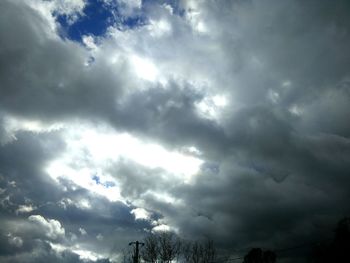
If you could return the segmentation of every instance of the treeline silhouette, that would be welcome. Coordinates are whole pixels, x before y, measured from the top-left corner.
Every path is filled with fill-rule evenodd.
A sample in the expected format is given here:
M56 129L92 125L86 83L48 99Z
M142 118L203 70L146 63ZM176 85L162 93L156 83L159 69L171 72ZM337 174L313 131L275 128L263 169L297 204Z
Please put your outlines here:
M244 259L243 263L275 263L276 261L276 253L270 250L263 251L262 249L258 248L254 248L249 251L249 252L244 258Z
M347 217L339 221L334 230L334 237L325 241L302 244L287 248L281 248L273 250L263 250L260 248L253 248L245 255L240 257L232 258L225 256L218 257L215 246L213 241L209 239L202 241L190 241L181 239L175 234L171 232L165 232L150 234L143 239L142 243L144 244L140 251L139 259L135 260L135 251L131 251L124 253L123 263L139 262L162 263L178 262L179 263L208 263L231 262L235 261L245 263L275 263L280 261L278 259L284 257L282 252L307 248L311 253L305 255L305 260L310 263L350 263L350 218Z
M338 263L343 263L350 262L350 218L345 218L338 222L335 231L335 236L331 243L327 244L321 244L315 247L311 263L327 263L331 262Z
M335 229L334 238L319 242L315 242L306 244L299 245L292 247L280 249L273 251L268 250L263 252L260 248L254 248L249 251L243 258L243 263L274 263L278 261L279 255L280 252L288 251L306 248L311 248L311 255L306 255L305 261L312 263L350 263L350 218L344 218L338 222ZM237 260L242 258L236 258Z
M123 259L123 263L139 262L162 263L178 262L199 263L209 263L216 262L216 251L213 240L208 239L201 241L191 241L179 238L175 233L169 232L162 232L158 233L152 233L145 237L142 243L143 245L140 249L139 259L135 261L135 251L124 251Z

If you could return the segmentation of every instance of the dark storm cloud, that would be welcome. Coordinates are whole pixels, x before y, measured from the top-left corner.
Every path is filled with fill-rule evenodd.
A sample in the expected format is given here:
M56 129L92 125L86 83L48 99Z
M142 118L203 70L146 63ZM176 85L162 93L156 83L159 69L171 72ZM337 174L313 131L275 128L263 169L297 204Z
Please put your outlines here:
M182 108L157 111L157 95L153 95L149 103L133 103L135 112L142 112L139 122L144 130L164 138L170 137L172 142L185 143L192 142L207 156L214 157L213 152L222 153L219 162L220 173L200 174L195 185L191 187L179 186L175 196L185 202L188 210L174 204L174 209L182 212L176 215L160 207L165 215L169 212L170 222L180 225L184 232L200 235L206 232L221 238L223 243L234 245L253 244L287 245L322 236L325 227L328 232L338 218L349 213L347 204L349 199L349 146L347 117L350 113L348 88L349 68L348 50L350 22L346 14L350 9L345 0L336 3L312 2L305 4L299 2L279 3L273 1L268 4L254 1L247 3L237 2L232 8L213 2L205 4L202 10L214 27L223 26L220 31L222 40L233 37L232 41L223 41L222 46L232 58L240 60L237 66L230 65L232 74L224 77L225 83L232 82L226 90L232 89L232 98L243 107L228 112L224 123L216 128L213 122L202 119L191 110L196 99ZM220 16L224 9L237 15L232 17ZM251 64L251 57L256 58L259 66ZM276 91L276 99L269 95L269 90ZM187 119L180 118L187 111ZM174 194L173 188L169 186L169 191ZM167 112L178 112L174 116ZM163 123L168 125L162 131ZM150 203L151 207L160 206ZM150 129L146 124L153 124ZM219 18L218 22L212 17Z
M45 197L44 202L49 202L57 199L61 191L56 187L55 182L43 172L48 160L64 149L64 145L63 143L56 134L49 134L41 136L39 140L36 135L29 133L17 134L17 141L10 144L6 144L1 147L0 155L1 161L0 170L1 168L1 180L7 190L12 188L12 198L21 204L24 204L26 197L40 202L42 197ZM13 182L12 187L7 188L6 184ZM44 184L47 187L39 187Z
M136 92L126 98L119 106L116 122L122 127L141 136L145 134L159 140L163 143L175 148L178 147L192 145L203 148L209 152L215 153L216 150L222 153L227 139L222 128L216 122L200 117L195 107L195 103L200 101L204 95L194 89L194 87L182 87L173 82L168 89L153 89L144 91Z

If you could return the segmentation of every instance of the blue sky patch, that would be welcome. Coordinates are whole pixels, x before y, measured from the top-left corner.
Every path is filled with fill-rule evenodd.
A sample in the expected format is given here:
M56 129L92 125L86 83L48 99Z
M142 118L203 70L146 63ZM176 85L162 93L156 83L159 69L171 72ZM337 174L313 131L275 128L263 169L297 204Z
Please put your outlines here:
M106 188L112 187L115 186L115 183L110 181L101 182L100 177L96 175L95 174L92 178L92 180L96 182L97 185L101 185L105 187Z
M122 16L121 8L123 7L117 4L109 5L105 4L102 0L89 0L85 7L83 11L84 14L76 21L72 24L69 23L69 18L65 15L56 15L57 22L61 25L62 29L61 35L62 37L81 42L82 36L86 35L103 36L109 26L116 25L119 29L124 28L132 28L140 26L146 24L146 20L145 16L141 12L129 17Z

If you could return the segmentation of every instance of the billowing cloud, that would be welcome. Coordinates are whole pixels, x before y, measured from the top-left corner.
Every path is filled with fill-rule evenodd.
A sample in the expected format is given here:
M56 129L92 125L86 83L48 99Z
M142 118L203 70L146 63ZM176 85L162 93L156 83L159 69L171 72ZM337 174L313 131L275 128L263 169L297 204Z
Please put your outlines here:
M38 225L41 230L44 231L45 235L50 238L55 239L61 236L65 236L65 229L61 226L60 222L54 219L46 219L40 215L32 215L28 217L28 220Z

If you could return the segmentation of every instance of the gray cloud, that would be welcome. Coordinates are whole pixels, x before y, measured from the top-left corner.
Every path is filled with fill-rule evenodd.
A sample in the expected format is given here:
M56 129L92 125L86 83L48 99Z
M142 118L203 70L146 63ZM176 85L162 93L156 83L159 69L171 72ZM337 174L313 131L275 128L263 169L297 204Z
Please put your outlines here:
M182 15L173 15L156 1L144 9L152 22L139 28L122 31L110 27L106 37L94 37L97 49L89 49L82 44L60 38L56 29L50 28L44 16L24 3L7 1L0 2L0 179L1 237L1 259L5 262L21 262L29 255L28 262L41 262L45 257L54 262L79 262L79 255L67 248L57 252L49 242L72 247L79 244L85 249L113 259L130 241L141 237L155 225L167 224L189 238L213 237L220 247L229 251L254 246L277 248L329 237L332 226L339 218L348 214L350 153L348 116L350 112L349 103L349 3L340 0L333 3L314 1L265 1L179 2L186 12ZM192 183L185 183L177 176L161 168L150 168L128 159L110 160L99 167L103 174L109 174L116 182L126 203L114 202L67 179L53 180L45 169L49 163L72 149L65 132L79 123L88 123L97 130L105 124L118 132L125 132L147 142L159 143L167 150L180 151L186 147L195 146L203 163ZM137 76L132 56L149 58L166 81L147 81ZM59 222L65 231L59 239L31 228L29 217L38 222ZM218 116L201 111L198 105L212 100L215 95L224 96L229 103L221 107L209 103ZM46 126L61 123L63 127L56 130L41 128L37 132L29 131L24 122L35 120ZM147 220L136 220L130 212L135 206L145 208L152 216ZM87 165L93 161L88 152L82 152L80 160L71 160L72 166ZM163 21L167 26L159 29L158 21ZM20 124L11 124L11 118L17 119ZM87 208L79 203L83 200L88 203ZM87 234L81 235L82 227Z

